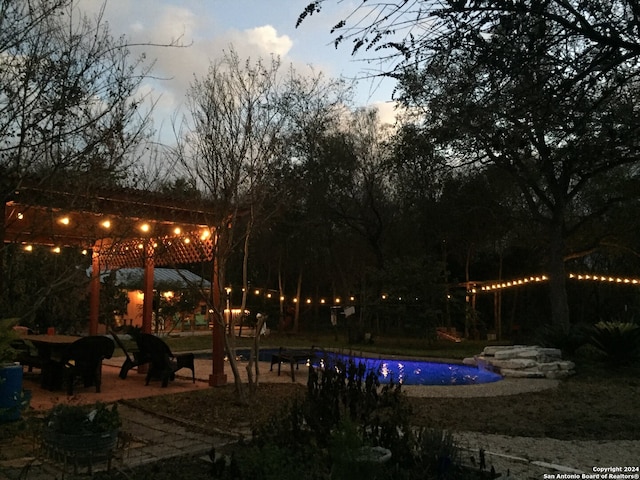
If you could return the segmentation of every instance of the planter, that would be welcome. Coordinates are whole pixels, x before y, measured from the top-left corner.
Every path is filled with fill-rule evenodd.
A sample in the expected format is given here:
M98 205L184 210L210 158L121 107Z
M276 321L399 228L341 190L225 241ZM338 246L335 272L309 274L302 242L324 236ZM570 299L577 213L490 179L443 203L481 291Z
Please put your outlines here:
M9 364L0 366L0 423L4 423L17 420L21 418L22 395L22 390L23 370L21 365Z
M43 432L43 442L45 447L50 450L60 453L64 453L69 456L76 457L94 455L99 456L107 453L114 449L117 443L118 434L118 430L114 430L110 432L91 434L80 434L78 435L53 432L46 429Z
M42 435L42 444L45 454L50 458L59 462L63 462L65 474L67 464L73 464L74 474L78 474L78 467L87 467L89 475L92 474L93 467L96 462L103 461L107 461L107 471L110 471L113 452L117 444L118 436L118 430L114 430L110 432L90 434L65 434L45 429Z

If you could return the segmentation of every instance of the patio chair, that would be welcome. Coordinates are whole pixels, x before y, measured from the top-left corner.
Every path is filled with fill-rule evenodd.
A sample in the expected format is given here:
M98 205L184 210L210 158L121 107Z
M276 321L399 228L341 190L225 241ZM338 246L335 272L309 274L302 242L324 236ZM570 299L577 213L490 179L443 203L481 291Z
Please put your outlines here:
M145 384L147 386L152 378L161 380L163 387L167 387L169 381L175 380L175 372L183 368L189 368L192 372L192 380L195 384L195 370L194 363L195 355L192 353L183 353L175 354L171 352L170 348L162 339L151 334L142 333L137 336L136 340L140 352L150 359Z
M131 350L127 348L122 340L114 330L109 330L116 344L123 352L126 357L119 374L120 379L126 379L129 370L143 364L150 362L150 358L142 352L138 350Z
M19 362L23 366L28 367L28 372L32 372L34 368L42 369L47 362L47 359L41 357L33 344L27 340L22 338L11 340L10 345L16 352L15 357L15 361Z
M63 367L63 374L66 380L68 395L73 395L73 391L76 378L80 378L82 380L84 387L95 386L97 394L101 391L102 368L102 360L108 358L112 357L115 347L114 342L109 338L105 336L87 336L79 339L70 345Z

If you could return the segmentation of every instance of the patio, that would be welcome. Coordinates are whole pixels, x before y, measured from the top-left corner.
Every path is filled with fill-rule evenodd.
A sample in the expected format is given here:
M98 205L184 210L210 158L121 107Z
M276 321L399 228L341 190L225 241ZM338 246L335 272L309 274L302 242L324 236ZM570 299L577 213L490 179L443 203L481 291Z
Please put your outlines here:
M96 393L93 387L84 388L80 387L76 388L74 395L68 396L64 390L51 391L41 388L39 374L37 370L33 373L24 372L24 388L31 391L31 408L37 411L47 410L59 403L64 402L71 404L85 404L99 401L108 403L123 400L160 395L166 395L212 388L209 384L209 376L212 368L211 359L203 358L196 358L195 363L196 383L192 382L190 370L184 369L177 372L175 380L170 382L166 388L162 388L160 381L151 381L149 385L145 385L145 375L137 373L135 368L131 370L125 381L117 376L126 357L114 357L103 361L102 376L102 388L100 393ZM283 365L282 373L279 377L276 369L270 372L270 362L260 362L260 381L290 383L291 377L287 365ZM229 363L225 361L225 373L231 380L233 376ZM296 382L306 384L306 374L296 376ZM246 372L243 361L239 370L246 382Z

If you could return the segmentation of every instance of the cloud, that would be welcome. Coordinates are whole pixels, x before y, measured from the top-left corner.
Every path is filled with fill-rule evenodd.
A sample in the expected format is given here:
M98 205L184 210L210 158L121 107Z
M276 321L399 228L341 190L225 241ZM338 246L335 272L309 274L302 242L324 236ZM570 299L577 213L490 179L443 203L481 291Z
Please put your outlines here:
M275 54L283 57L291 50L293 43L291 39L286 35L278 35L278 33L274 27L270 25L265 25L248 30L243 33L246 35L246 40L249 44L254 45L262 50L265 54Z
M108 22L112 35L117 38L124 34L132 43L149 43L166 44L179 39L183 47L156 47L144 46L132 48L132 59L144 53L149 62L153 62L152 78L147 78L140 93L148 94L157 102L154 119L165 130L185 102L185 96L194 78L206 75L209 65L219 59L232 47L242 59L249 58L253 61L273 55L279 56L284 67L292 64L299 74L310 74L309 64L313 64L316 72L323 71L332 76L343 74L350 76L348 71L354 71L352 60L346 51L337 51L329 44L325 22L332 22L344 13L342 8L328 16L320 15L299 29L293 28L298 13L293 3L277 0L273 4L242 2L231 4L198 0L108 0L105 4L104 20ZM78 7L90 17L98 16L103 2L94 0L77 0ZM386 121L393 118L391 106L380 103L381 118ZM371 92L362 101L368 104L385 96Z
M398 106L396 102L379 101L381 102L375 102L371 105L378 110L378 116L381 124L387 124L394 125L396 122L396 117L398 114L397 108Z

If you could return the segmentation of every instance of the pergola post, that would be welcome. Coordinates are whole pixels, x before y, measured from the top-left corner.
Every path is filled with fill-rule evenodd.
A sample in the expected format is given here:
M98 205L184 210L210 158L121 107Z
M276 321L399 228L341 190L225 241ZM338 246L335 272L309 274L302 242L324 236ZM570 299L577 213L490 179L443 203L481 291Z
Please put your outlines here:
M144 264L143 291L143 304L142 327L142 333L152 333L152 320L153 310L154 288L154 249L152 241L148 241L145 247Z
M92 264L90 286L90 308L89 335L97 335L98 331L100 295L100 259L98 250L94 248L92 255Z

